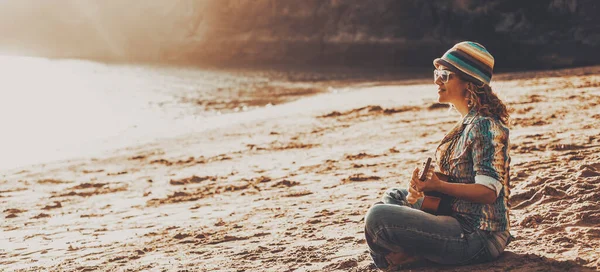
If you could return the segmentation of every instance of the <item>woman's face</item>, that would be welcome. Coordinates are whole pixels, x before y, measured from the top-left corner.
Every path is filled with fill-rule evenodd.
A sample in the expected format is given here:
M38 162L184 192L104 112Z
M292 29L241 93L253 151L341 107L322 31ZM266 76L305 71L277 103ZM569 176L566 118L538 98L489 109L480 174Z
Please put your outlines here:
M435 73L442 74L451 73L447 76L437 76L434 82L438 87L438 96L439 94L438 103L451 103L456 107L462 104L466 104L465 95L467 84L467 82L459 78L457 74L447 69L447 67L441 65L436 69L441 71ZM444 82L446 78L448 81Z

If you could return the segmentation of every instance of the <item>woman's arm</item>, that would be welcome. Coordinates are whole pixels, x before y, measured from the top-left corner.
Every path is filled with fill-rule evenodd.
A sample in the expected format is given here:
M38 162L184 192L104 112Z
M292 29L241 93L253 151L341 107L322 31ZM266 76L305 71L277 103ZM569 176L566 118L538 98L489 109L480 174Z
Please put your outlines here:
M441 181L434 190L458 198L477 203L486 204L491 204L495 202L497 196L495 191L483 185L479 184L468 184L452 183Z
M424 192L435 191L449 195L458 198L477 203L486 204L493 204L497 197L497 195L495 191L481 184L468 184L452 183L441 180L435 175L433 173L433 168L429 174L427 180L423 182L418 179L419 168L418 167L414 170L411 182L411 184L416 190Z

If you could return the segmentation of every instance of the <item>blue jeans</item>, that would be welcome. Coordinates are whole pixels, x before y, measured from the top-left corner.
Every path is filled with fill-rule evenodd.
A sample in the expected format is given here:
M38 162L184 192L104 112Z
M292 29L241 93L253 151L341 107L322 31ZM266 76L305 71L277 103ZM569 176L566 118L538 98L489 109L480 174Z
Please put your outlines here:
M384 256L392 252L402 252L409 255L419 256L435 263L457 265L471 264L490 261L498 257L506 246L509 235L508 231L498 232L491 232L480 230L470 230L462 227L458 220L450 216L436 216L420 210L422 199L411 205L406 200L407 190L401 189L389 189L383 197L383 204L374 205L368 212L365 218L365 233L371 256L378 268L386 268L390 265Z

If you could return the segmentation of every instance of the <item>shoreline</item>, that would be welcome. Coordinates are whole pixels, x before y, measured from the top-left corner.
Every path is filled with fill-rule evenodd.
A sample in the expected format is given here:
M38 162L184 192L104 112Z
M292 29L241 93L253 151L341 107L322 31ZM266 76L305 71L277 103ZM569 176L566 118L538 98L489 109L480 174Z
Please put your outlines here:
M377 84L375 75L362 75L358 78L352 77L361 73L362 69L353 69L323 74L314 71L240 70L203 70L197 67L128 66L116 67L85 60L53 60L30 57L4 57L5 64L0 69L5 69L11 79L5 88L19 94L5 92L2 99L6 105L1 105L8 137L3 146L4 152L0 162L3 171L23 166L77 157L97 155L116 148L122 148L158 138L173 137L185 132L184 125L192 127L202 126L202 122L195 120L219 115L252 110L288 102L318 94L342 91L354 88ZM115 88L126 90L122 95L113 94ZM26 79L39 76L38 82ZM156 87L155 77L159 85L172 84ZM53 70L49 75L44 69ZM44 136L39 131L47 131ZM21 68L13 69L14 64ZM174 128L176 132L168 132ZM79 70L76 74L73 69Z
M179 117L170 121L166 119L156 129L154 125L140 130L137 124L127 130L127 134L101 138L92 141L81 139L84 148L69 146L55 146L56 150L49 153L54 154L38 156L32 153L30 157L40 157L44 159L22 159L20 163L9 163L5 160L0 172L5 172L21 167L51 163L58 160L67 160L92 156L101 156L115 150L169 138L186 133L185 126L193 127L202 126L202 121L198 121L197 113L189 112L190 116ZM283 71L273 75L268 69L266 78L273 78L277 80L274 84L279 84L284 90L278 101L283 101L284 104L293 102L297 100L334 92L346 92L358 89L372 87L426 85L430 83L429 79L424 76L411 79L389 79L394 74L385 74L378 80L371 75L364 75L357 79L348 79L344 72L338 72L338 76L327 74L323 75L321 80L311 83L313 76L304 77L300 71L305 71L306 67L299 70ZM539 71L528 71L516 73L501 73L495 76L493 86L502 96L502 88L504 83L516 80L533 79L537 77L552 78L561 77L561 74L569 74L573 76L582 76L591 74L600 73L600 65L574 68ZM246 106L224 108L225 112L217 114L211 112L215 110L207 108L203 110L198 107L205 107L213 102L205 101L200 104L193 99L186 99L176 102L184 105L189 104L192 108L197 107L191 111L201 111L208 113L200 119L213 116L235 114L231 116L236 119L238 107L241 114L244 114ZM240 70L217 70L218 72L236 74L243 76L251 69L247 67ZM273 87L257 92L255 100L259 101L269 95L267 90ZM168 69L203 69L199 67L182 67L174 66ZM252 102L250 102L249 112L264 108L260 106L252 106ZM300 77L297 82L288 75L298 73ZM358 74L362 69L349 68L352 74ZM164 133L165 130L176 130L172 132ZM284 93L289 89L290 95ZM78 61L76 60L61 60L65 61ZM145 136L155 134L159 136ZM240 103L246 105L245 101Z

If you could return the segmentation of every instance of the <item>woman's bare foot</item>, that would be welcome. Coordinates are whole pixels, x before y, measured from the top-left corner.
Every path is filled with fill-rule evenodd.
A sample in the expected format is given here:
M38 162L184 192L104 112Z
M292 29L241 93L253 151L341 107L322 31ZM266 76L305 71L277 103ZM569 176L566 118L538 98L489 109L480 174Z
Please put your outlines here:
M391 252L385 256L385 258L389 264L388 271L395 271L399 268L406 265L415 263L421 260L421 258L417 256L410 255L402 252Z

